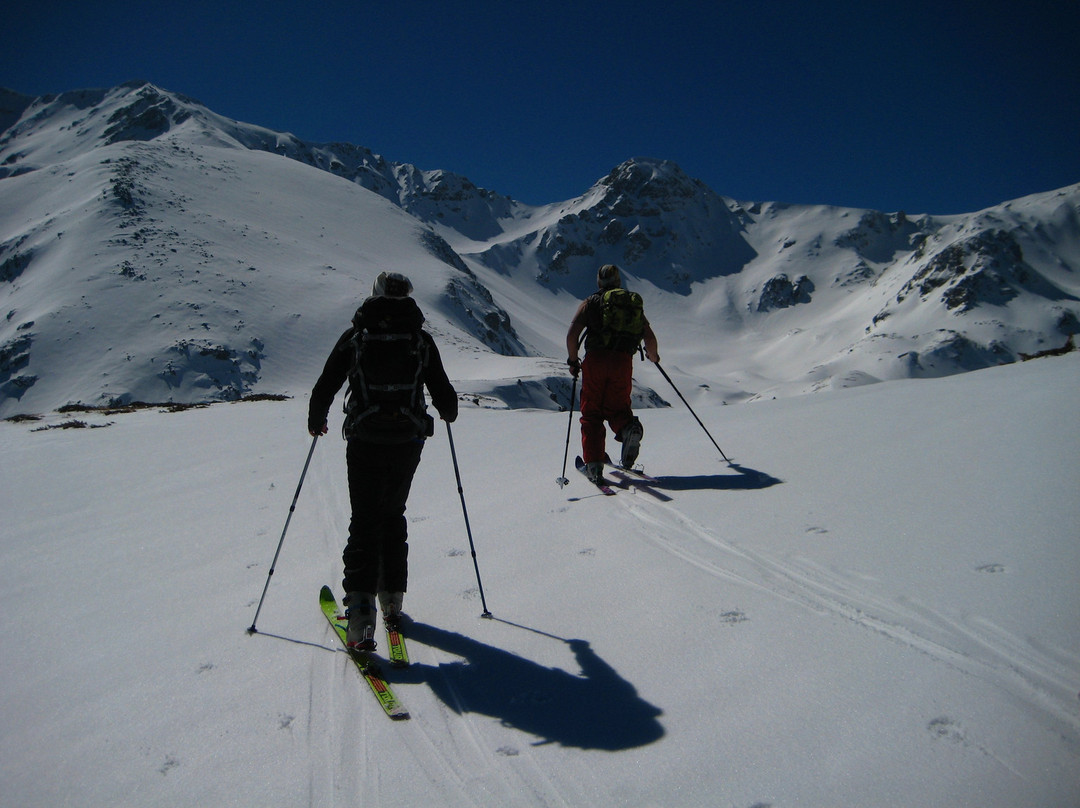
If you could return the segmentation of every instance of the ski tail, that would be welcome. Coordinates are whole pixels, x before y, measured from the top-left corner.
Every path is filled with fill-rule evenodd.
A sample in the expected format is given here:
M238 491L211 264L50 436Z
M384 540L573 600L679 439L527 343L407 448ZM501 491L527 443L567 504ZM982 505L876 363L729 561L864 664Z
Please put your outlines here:
M643 468L638 465L630 467L625 467L613 461L609 455L605 455L605 464L614 470L625 473L650 482L658 482L656 478L646 473Z

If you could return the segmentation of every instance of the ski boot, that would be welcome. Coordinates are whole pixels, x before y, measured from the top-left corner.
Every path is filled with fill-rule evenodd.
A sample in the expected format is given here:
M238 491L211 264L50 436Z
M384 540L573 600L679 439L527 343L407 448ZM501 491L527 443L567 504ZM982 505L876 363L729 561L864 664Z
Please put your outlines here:
M352 592L347 594L344 600L348 622L346 637L346 645L352 650L364 652L373 652L376 648L376 642L374 638L376 615L376 600L375 595L368 593Z
M632 468L637 459L643 434L643 427L638 418L634 418L624 426L619 435L622 444L621 457L621 466L626 469Z
M400 630L404 615L402 611L404 592L391 592L379 591L378 596L385 627L388 631L395 630Z

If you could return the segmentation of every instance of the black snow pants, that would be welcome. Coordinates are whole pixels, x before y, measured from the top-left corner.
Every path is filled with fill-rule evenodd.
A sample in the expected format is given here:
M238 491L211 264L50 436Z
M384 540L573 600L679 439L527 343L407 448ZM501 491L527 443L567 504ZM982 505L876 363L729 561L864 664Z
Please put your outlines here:
M348 441L346 453L351 512L348 543L343 553L344 574L343 585L345 593L405 592L407 586L408 566L407 521L404 515L412 481L420 460L424 441L419 439L404 443L380 444L353 439Z

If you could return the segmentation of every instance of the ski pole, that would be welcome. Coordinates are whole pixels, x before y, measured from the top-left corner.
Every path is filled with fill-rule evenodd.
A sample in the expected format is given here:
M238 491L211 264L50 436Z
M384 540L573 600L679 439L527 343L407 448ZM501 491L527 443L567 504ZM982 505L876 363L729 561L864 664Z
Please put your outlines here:
M654 363L664 377L672 387L705 432L710 440L720 453L724 460L730 464L731 462L724 453L690 405L669 376L662 367L659 362Z
M455 448L449 420L446 424L452 460L457 484L457 488L462 506L464 520L468 537L476 577L483 610L482 617L491 618L492 614L487 608L477 560L477 556L470 526Z
M257 633L256 623L260 612L269 586L270 580L275 571L277 561L282 548L286 533L296 505L319 435L315 435L306 459L279 541L267 577L252 624L247 630L249 634Z
M569 482L565 475L566 470L574 410L578 377L574 375L573 380L571 394L565 451L562 471L562 475L556 481L561 488L568 484Z

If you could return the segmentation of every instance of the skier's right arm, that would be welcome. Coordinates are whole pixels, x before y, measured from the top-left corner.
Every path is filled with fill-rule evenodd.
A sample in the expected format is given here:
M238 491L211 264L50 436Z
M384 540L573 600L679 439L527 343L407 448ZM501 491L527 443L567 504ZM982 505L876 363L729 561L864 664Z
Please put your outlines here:
M327 360L322 372L313 389L309 401L308 432L313 436L326 434L328 430L327 419L329 410L334 398L346 380L351 363L351 343L352 329L348 329L339 339Z
M646 321L644 328L644 348L646 356L649 360L655 364L659 364L658 341L648 321Z
M567 362L571 373L575 378L580 370L579 348L581 340L581 335L586 326L586 319L585 314L587 301L582 301L575 313L566 336Z

